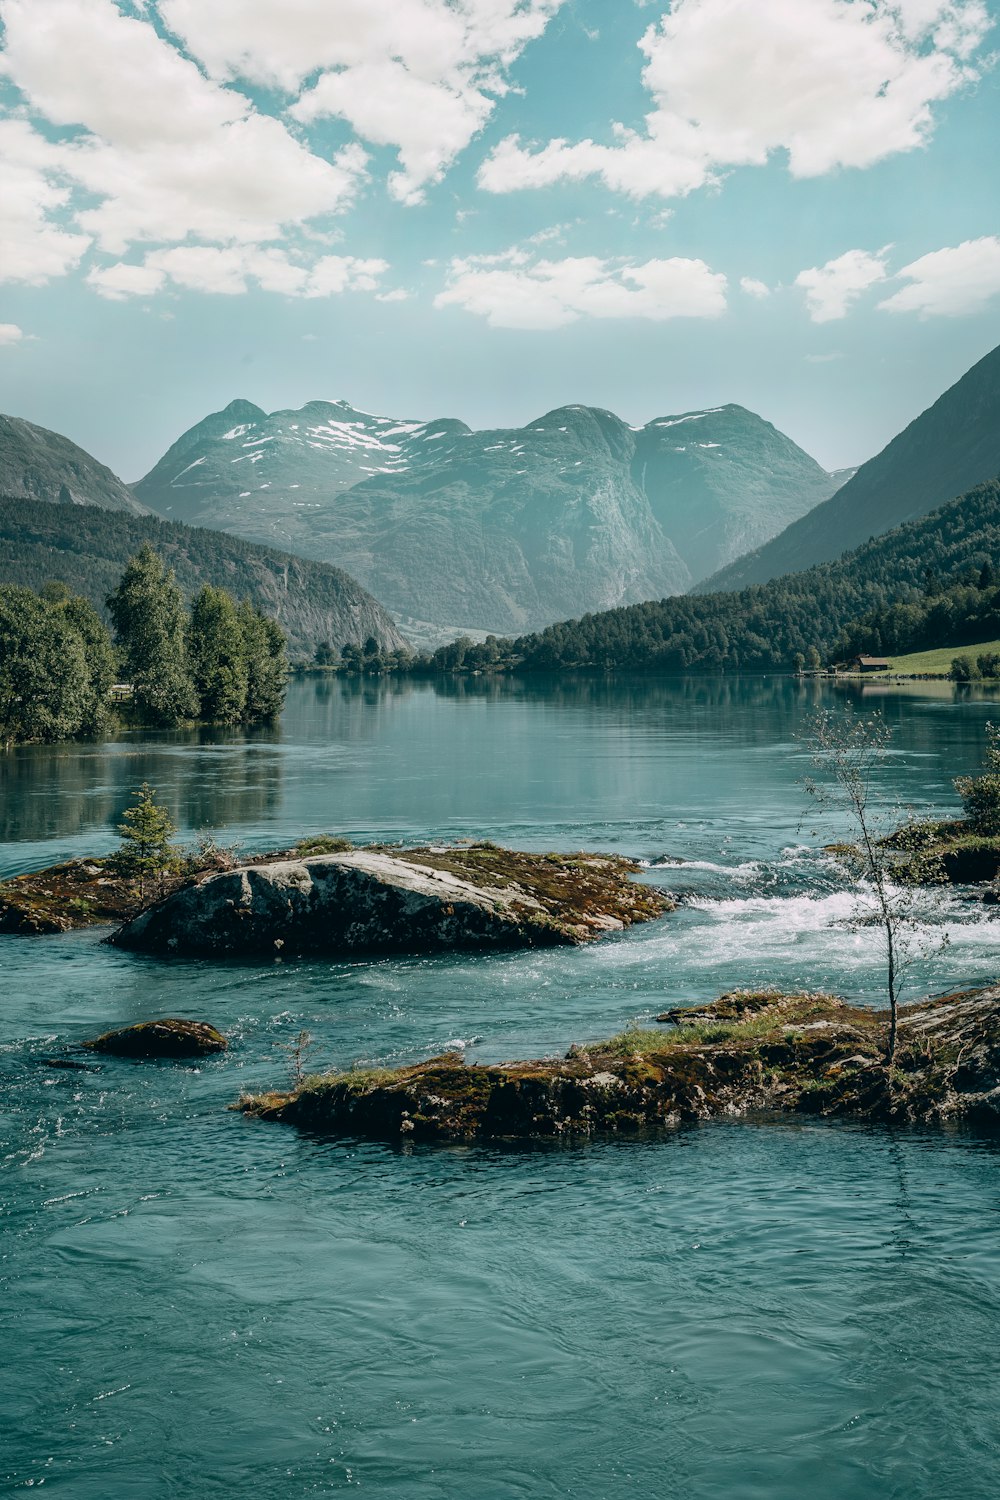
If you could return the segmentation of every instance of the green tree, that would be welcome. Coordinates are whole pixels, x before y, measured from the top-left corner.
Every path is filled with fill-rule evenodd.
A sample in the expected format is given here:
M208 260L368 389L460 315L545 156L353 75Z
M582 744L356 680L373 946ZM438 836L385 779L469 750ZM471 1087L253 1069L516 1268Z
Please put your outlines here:
M67 597L55 606L73 631L83 642L88 675L80 733L92 736L101 735L107 726L111 686L115 683L117 665L113 645L107 628L88 599L67 593Z
M155 880L161 889L166 875L177 872L181 863L180 851L170 842L177 830L168 810L156 803L156 791L144 782L135 794L138 799L134 805L124 811L118 829L122 841L120 849L112 856L111 864L116 874L136 882L140 900L144 900L151 883Z
M103 666L111 644L86 602L70 600L52 604L29 589L4 585L0 589L0 742L52 741L94 731L102 717L109 684ZM76 617L86 621L87 632L95 624L92 642L77 628Z
M243 636L247 676L245 722L256 723L276 718L281 713L287 687L288 666L286 637L278 624L245 601L238 607Z
M991 837L1000 835L1000 727L988 723L986 727L987 745L984 758L985 774L975 777L960 777L955 779L954 785L962 801L966 818L976 833Z
M248 693L248 645L243 617L234 599L226 590L205 584L193 601L187 636L187 653L195 689L199 699L198 716L203 720L223 724L238 724L246 718Z
M116 632L124 674L134 684L136 705L152 722L168 728L196 716L198 705L186 652L184 600L172 570L168 569L147 542L129 562L116 591L106 601Z

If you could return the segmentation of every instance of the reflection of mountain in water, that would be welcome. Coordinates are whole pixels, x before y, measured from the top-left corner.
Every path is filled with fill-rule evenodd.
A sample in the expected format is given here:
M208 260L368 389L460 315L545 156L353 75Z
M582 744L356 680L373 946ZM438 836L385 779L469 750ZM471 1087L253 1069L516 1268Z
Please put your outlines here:
M232 730L196 729L105 743L21 747L0 756L0 842L14 842L69 838L89 830L112 835L123 809L133 800L132 791L145 781L154 787L184 833L255 821L274 811L281 801L283 769L279 729Z

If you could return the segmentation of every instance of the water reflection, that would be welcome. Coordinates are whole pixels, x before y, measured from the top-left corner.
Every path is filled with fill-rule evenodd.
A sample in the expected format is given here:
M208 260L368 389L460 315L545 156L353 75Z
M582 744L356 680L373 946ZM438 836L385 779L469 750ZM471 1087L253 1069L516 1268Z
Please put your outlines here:
M145 781L154 786L184 831L259 821L273 811L281 801L284 760L280 752L281 732L277 727L250 731L197 729L145 736L125 735L113 742L21 747L0 756L0 842L34 842L72 837L90 830L109 830L132 799L132 790Z

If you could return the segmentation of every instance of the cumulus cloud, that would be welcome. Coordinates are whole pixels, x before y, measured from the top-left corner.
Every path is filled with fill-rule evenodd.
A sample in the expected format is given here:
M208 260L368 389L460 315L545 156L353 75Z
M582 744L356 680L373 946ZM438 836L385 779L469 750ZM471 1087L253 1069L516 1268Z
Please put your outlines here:
M885 280L887 276L885 257L886 250L874 254L858 249L848 251L820 267L809 268L798 273L794 284L804 290L811 320L815 323L824 323L844 318L856 300L870 287Z
M55 216L66 209L71 193L61 176L60 153L24 120L0 120L0 266L0 282L19 282L38 286L77 267L91 243L91 236L63 227Z
M280 248L255 246L180 246L150 251L141 264L120 263L91 270L86 279L100 295L112 301L151 295L169 285L208 294L241 295L253 284L265 291L307 298L319 298L350 291L375 291L388 268L386 261L328 254L308 264L294 258Z
M0 347L7 347L16 345L22 342L28 337L18 325L3 322L0 326Z
M277 238L288 226L298 226L347 206L364 172L365 156L360 146L349 147L331 162L311 153L278 119L256 112L246 97L205 78L198 67L161 39L149 23L122 14L111 0L4 0L0 10L6 35L5 68L33 109L53 125L77 129L77 134L51 149L48 170L97 200L76 213L77 227L111 254L121 254L134 242L179 242L189 238L252 242Z
M539 36L563 0L280 0L160 0L162 18L214 79L247 81L297 94L306 80L316 80L292 106L291 115L307 124L328 115L346 120L364 141L398 149L400 169L389 177L390 192L403 202L417 202L480 130L507 86L503 73L531 40Z
M752 0L674 0L660 20L648 28L639 45L646 60L642 76L653 102L642 131L613 124L610 142L553 140L540 146L524 146L516 135L502 141L480 169L479 183L492 193L598 177L613 189L635 196L682 196L716 179L723 170L745 165L763 165L774 152L783 151L794 177L815 177L841 167L863 167L925 143L933 129L933 107L977 77L973 60L991 24L983 0Z
M726 307L726 276L712 271L702 260L676 258L651 260L639 265L587 256L557 260L534 259L523 249L515 248L501 254L452 260L447 287L434 299L437 307L457 306L481 316L493 327L524 329L555 329L584 318L640 318L657 321L681 317L711 318L720 315Z
M566 0L211 0L0 0L3 45L0 72L19 97L5 123L12 149L0 140L0 228L5 238L0 278L39 284L75 268L90 248L117 260L96 265L88 279L105 296L147 295L176 280L171 269L122 259L136 245L184 250L172 267L223 292L252 282L303 295L327 295L342 273L324 256L309 270L294 255L288 264L260 260L261 246L329 242L329 218L347 209L371 180L372 164L364 143L396 149L399 164L387 179L390 192L403 203L417 202L480 130L508 86L505 71ZM333 153L312 127L331 116L348 123L351 138ZM265 106L254 104L249 88L278 91ZM206 247L228 252L227 257L186 254ZM240 247L258 255L252 266Z
M749 277L743 277L740 281L740 288L747 295L758 300L767 299L771 294L771 289L761 280Z
M927 254L902 268L898 275L910 283L879 304L880 308L894 313L915 312L924 317L937 315L956 316L978 312L1000 293L1000 236L986 236Z

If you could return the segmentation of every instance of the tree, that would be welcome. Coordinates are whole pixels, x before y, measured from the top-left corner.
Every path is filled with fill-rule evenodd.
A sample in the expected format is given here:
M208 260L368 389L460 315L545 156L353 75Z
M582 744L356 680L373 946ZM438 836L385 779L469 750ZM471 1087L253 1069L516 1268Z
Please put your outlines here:
M177 829L167 809L156 803L156 791L144 782L134 794L139 800L123 812L118 831L122 841L120 849L111 857L112 868L119 876L136 881L140 900L145 899L148 882L155 878L162 884L164 877L180 868L180 851L170 842Z
M194 685L199 700L198 717L219 724L238 724L245 718L248 694L248 645L243 617L234 599L226 590L205 584L193 601L187 635L187 652Z
M103 715L109 685L106 668L111 647L106 633L86 601L67 598L54 603L26 588L3 585L0 589L0 743L56 740L94 731Z
M974 831L978 834L990 837L1000 836L1000 727L987 723L986 728L987 746L984 758L986 773L977 777L959 777L955 779L954 785L962 801L966 818Z
M264 615L245 601L238 609L243 636L247 676L247 688L244 722L256 723L276 718L281 713L287 687L288 666L286 637L276 621Z
M890 1016L886 1046L886 1065L893 1065L897 1043L899 998L906 969L927 949L918 940L913 886L899 883L905 862L927 846L928 834L895 803L879 805L874 801L875 781L891 741L892 731L878 714L869 719L823 709L814 716L808 740L815 765L825 779L820 783L808 777L805 788L821 805L847 810L856 842L840 848L841 858L863 883L854 918L859 926L879 928L884 944L886 967L885 982ZM926 855L921 860L924 881L935 872Z
M136 704L152 722L169 728L197 715L198 703L187 660L184 601L172 570L168 569L148 543L144 543L138 554L129 561L116 591L106 600L116 632L124 673L134 686Z

